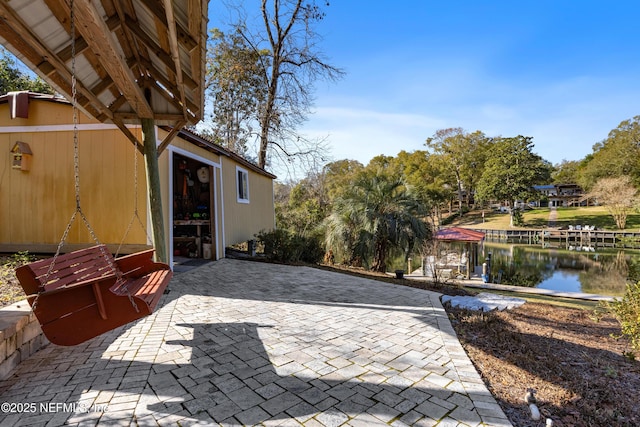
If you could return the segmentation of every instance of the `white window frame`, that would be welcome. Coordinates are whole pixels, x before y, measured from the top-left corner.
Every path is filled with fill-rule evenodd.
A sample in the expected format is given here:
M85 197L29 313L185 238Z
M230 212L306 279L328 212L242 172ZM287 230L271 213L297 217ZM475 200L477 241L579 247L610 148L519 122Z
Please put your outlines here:
M250 203L249 180L249 174L247 170L236 165L236 188L237 202L240 203L246 203L246 204ZM242 194L241 190L242 186L242 181L246 182L245 190L246 194Z

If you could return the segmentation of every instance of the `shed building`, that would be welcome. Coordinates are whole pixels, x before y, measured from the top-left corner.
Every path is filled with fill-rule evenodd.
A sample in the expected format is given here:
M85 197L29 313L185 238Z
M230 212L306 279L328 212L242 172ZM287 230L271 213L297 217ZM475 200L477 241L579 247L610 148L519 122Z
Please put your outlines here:
M0 96L0 252L14 252L24 250L41 253L54 252L75 209L74 134L79 135L79 184L82 209L101 243L107 244L114 252L122 244L121 253L138 251L151 245L145 164L142 155L116 125L102 123L81 113L74 133L72 105L61 97L23 92ZM273 175L234 153L188 130L180 130L169 146L161 151L158 158L166 239L171 261L174 256L218 259L224 257L224 247L252 239L257 232L274 228ZM94 240L82 222L75 221L66 240L65 251L93 245ZM159 146L172 128L156 127L156 139ZM126 125L136 137L141 138L141 126ZM136 210L141 223L134 219Z

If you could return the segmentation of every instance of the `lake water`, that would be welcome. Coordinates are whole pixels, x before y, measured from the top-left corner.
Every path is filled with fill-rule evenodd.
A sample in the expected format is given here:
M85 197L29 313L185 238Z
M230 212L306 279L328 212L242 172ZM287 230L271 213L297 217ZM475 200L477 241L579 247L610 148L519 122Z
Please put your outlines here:
M505 284L571 292L582 292L605 295L616 296L624 294L627 280L640 281L640 251L627 249L571 248L545 248L528 245L492 243L485 242L481 252L480 263L481 265L491 252L491 282Z

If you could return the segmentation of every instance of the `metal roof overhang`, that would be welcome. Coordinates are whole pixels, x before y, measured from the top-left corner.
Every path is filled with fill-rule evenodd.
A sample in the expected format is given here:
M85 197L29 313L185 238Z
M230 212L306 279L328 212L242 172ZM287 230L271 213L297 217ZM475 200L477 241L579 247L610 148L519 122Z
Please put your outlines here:
M135 138L126 127L126 123L140 123L140 118L153 119L157 125L168 125L178 129L196 123L202 118L204 107L204 81L207 28L208 0L74 0L75 30L75 66L77 105L87 114L102 122L113 122L135 143ZM68 99L72 100L72 52L70 0L2 0L0 4L0 43Z
M451 227L449 228L445 228L437 231L435 237L438 240L450 242L480 242L484 239L485 233L468 229L457 227Z

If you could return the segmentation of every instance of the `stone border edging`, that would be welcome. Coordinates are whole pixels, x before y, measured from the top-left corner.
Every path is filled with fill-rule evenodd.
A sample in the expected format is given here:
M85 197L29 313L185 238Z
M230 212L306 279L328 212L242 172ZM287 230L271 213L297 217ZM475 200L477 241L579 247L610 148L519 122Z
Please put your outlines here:
M7 306L0 308L0 380L8 378L12 374L14 369L23 361L41 348L49 344L49 342L44 335L36 318L32 311L30 306L26 300L22 300Z

